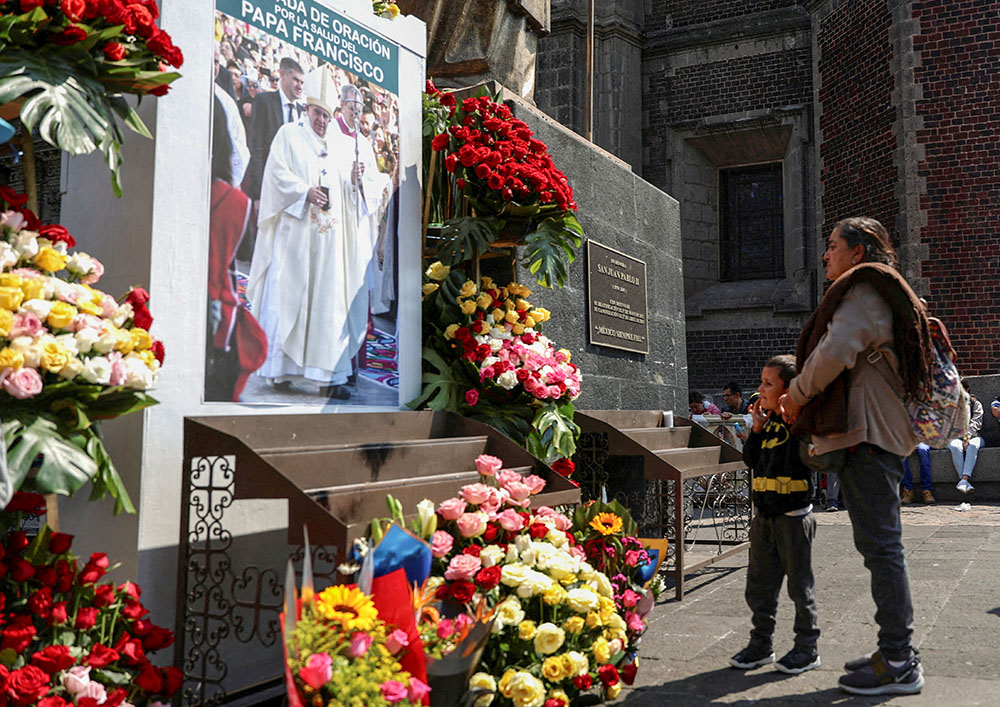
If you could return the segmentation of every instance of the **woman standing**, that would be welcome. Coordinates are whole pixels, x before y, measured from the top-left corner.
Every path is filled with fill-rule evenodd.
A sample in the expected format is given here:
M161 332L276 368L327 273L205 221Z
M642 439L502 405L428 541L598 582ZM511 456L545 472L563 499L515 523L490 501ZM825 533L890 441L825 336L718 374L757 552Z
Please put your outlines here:
M843 453L845 465L840 472L841 492L851 520L855 545L871 575L871 592L876 605L879 651L844 664L848 673L839 679L841 689L863 695L919 693L925 681L912 645L913 613L909 579L901 539L899 484L903 473L902 459L910 455L917 443L902 397L928 385L931 346L925 309L895 268L898 260L885 228L875 219L856 217L837 222L830 235L823 258L831 287L801 333L797 348L798 372L781 399L781 411L796 433L811 435L814 454Z

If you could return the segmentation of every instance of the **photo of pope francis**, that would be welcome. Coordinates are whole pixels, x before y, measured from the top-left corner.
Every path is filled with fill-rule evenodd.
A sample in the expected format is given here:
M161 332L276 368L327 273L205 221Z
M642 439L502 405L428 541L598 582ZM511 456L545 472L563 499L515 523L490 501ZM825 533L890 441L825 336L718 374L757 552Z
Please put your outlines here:
M268 339L267 360L257 372L280 392L299 381L318 388L319 396L348 401L352 393L346 385L353 372L352 359L365 341L368 315L366 272L372 257L372 245L364 225L378 209L381 192L373 184L370 192L364 183L379 175L365 175L365 166L356 160L355 144L335 124L337 89L327 68L319 67L306 78L306 110L298 121L282 125L275 134L262 177L257 239L253 251L246 296Z

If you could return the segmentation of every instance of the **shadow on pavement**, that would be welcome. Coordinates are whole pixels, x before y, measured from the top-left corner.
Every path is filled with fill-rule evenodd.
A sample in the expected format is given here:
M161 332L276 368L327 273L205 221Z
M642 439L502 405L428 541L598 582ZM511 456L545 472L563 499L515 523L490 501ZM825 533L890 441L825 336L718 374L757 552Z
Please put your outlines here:
M685 595L689 594L697 589L709 586L716 582L726 579L745 568L745 562L743 566L710 566L689 574L685 575ZM663 574L664 586L656 605L675 602L674 594L675 584L673 574Z
M818 690L807 690L800 694L730 700L725 698L731 695L742 693L782 680L794 680L797 676L789 675L766 668L761 671L741 671L729 668L724 668L693 675L659 685L643 686L632 691L620 704L630 707L659 707L666 705L673 707L694 707L714 703L747 707L751 705L828 705L839 704L857 706L882 704L898 696L888 695L873 697L862 697L849 695L834 687Z

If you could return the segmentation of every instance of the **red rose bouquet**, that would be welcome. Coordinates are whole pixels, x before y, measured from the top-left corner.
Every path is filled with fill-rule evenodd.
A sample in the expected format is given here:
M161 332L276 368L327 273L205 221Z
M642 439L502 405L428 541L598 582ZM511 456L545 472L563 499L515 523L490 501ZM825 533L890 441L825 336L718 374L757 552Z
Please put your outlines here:
M156 0L5 0L0 3L0 104L23 100L19 116L29 132L39 125L41 137L54 146L73 154L86 154L96 149L102 152L112 172L116 194L121 194L118 178L122 133L118 120L146 137L152 137L122 93L164 95L179 73L167 71L167 66L181 67L184 55L156 24L159 12Z
M485 95L465 98L459 106L453 94L439 91L428 81L424 104L424 135L432 153L440 153L428 160L427 168L433 175L425 182L438 221L443 224L446 244L437 255L449 267L479 254L500 237L501 229L518 221L523 225L527 267L543 286L562 286L568 276L568 268L582 242L582 229L574 213L577 207L568 179L556 166L545 144L537 138L525 122L514 117L511 108ZM468 217L466 205L474 210L474 215Z
M44 513L44 500L39 495L18 493L0 516L5 539L4 560L0 567L0 696L0 704L46 707L86 707L126 705L141 707L162 700L166 703L184 679L178 668L154 666L147 655L173 644L173 632L151 623L142 604L140 587L128 581L118 586L100 581L109 569L109 560L104 553L94 553L81 567L70 551L72 536L51 531L46 527L32 540L20 528L24 515Z
M148 292L136 287L119 301L95 287L105 269L97 259L74 249L75 241L62 225L42 225L31 211L23 207L26 197L0 186L0 417L12 487L43 493L71 494L92 479L96 498L108 492L116 501L116 510L134 512L125 489L91 421L119 416L157 403L144 392L154 384L164 355L163 345L148 333L153 320L147 307Z

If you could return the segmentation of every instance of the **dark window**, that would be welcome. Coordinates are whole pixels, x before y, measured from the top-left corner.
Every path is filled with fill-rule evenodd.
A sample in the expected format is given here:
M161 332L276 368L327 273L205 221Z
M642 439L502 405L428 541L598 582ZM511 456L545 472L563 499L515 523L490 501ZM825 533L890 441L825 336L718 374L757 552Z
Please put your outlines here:
M783 249L782 163L771 164L720 170L720 280L725 281L778 278L784 276Z

